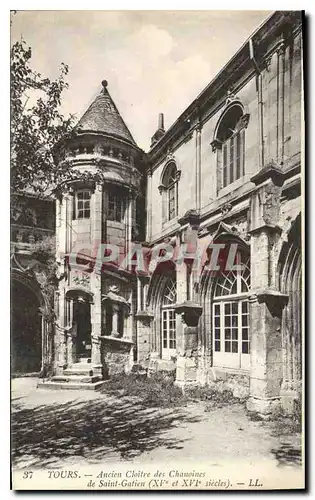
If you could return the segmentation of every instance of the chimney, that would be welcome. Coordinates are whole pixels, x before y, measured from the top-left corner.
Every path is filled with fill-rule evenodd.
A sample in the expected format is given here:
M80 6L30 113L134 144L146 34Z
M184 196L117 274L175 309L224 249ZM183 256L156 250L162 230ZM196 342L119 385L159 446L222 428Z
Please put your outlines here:
M159 130L163 130L164 132L164 115L163 113L159 113L158 120L158 128Z
M159 113L158 118L158 128L154 134L151 139L151 147L153 147L160 139L165 133L164 124L164 115L163 113Z

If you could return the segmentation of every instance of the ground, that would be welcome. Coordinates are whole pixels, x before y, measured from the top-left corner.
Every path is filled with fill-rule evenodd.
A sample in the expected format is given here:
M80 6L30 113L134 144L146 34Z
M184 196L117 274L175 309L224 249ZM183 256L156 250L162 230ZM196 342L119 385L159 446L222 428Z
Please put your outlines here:
M212 465L220 465L225 459L234 460L245 459L249 461L262 460L270 462L275 466L295 468L300 466L301 458L299 434L291 429L281 429L273 422L249 419L243 404L235 403L220 407L204 401L193 401L173 407L158 408L149 406L136 397L118 397L91 391L46 390L36 388L37 378L17 378L12 380L12 442L13 464L16 468L31 467L68 467L72 465L81 466L99 463L113 463L130 461L138 464L143 463L162 462L166 465L179 460L188 462L205 461Z

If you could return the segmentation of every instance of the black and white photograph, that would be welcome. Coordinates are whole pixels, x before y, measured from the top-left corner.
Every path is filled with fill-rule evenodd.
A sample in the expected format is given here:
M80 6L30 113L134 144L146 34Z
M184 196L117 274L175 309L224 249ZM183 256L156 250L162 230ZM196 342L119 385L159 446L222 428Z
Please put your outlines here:
M305 132L303 47L305 12L296 10L10 10L10 252L11 469L13 490L167 491L300 490L305 489L304 396L305 345L304 340L304 153Z

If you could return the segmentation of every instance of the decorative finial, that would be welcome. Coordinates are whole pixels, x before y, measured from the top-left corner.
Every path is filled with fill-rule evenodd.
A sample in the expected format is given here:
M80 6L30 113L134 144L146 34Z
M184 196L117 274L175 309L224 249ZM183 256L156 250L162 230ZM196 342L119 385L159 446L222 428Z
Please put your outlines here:
M105 88L109 85L108 84L107 80L104 80L101 82L104 89L107 89Z

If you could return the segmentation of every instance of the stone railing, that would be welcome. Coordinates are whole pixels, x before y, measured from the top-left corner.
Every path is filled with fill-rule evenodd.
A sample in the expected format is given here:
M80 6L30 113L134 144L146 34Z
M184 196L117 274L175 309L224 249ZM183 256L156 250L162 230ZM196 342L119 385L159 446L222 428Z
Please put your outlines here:
M107 146L92 145L88 146L80 146L76 148L68 149L65 153L64 159L80 159L93 157L97 157L101 158L104 157L115 159L126 163L133 166L134 162L132 155L128 155L124 150L118 148Z

